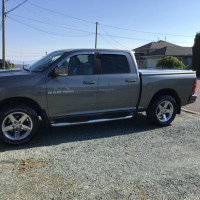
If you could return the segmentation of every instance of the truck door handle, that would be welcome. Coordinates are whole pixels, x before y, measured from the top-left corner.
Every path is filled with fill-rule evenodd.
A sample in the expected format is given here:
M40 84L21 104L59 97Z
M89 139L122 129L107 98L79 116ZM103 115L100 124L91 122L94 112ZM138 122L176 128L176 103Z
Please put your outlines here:
M128 79L124 81L128 83L136 82L136 80L134 79Z
M95 84L95 81L83 81L83 84Z

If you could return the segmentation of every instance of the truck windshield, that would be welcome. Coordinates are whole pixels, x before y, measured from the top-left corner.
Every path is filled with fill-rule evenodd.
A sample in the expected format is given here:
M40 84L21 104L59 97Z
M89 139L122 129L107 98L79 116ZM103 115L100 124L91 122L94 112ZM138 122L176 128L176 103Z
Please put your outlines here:
M65 52L61 51L63 52L55 52L51 53L39 60L25 68L25 70L30 71L36 72L40 72L44 70L49 67L52 63L59 59Z

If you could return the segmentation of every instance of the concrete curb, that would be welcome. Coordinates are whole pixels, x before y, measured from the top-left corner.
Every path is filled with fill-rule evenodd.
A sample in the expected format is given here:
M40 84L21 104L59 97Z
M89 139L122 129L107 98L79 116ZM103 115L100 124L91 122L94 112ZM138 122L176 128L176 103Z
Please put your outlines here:
M200 112L197 112L193 111L183 108L181 110L188 113L200 115Z

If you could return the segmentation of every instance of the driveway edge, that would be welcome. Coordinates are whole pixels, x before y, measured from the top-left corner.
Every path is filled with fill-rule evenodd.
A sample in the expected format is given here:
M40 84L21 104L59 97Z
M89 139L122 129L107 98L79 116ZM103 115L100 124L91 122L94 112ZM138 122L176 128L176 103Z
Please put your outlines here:
M200 115L200 112L197 112L193 111L183 108L181 110L188 113Z

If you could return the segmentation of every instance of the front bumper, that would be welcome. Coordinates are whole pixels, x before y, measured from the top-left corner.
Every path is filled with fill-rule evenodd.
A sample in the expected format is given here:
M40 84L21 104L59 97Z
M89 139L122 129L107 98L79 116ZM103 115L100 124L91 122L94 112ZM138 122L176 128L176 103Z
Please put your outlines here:
M195 102L197 98L197 96L198 95L194 94L191 96L190 97L188 101L188 104L191 104Z

